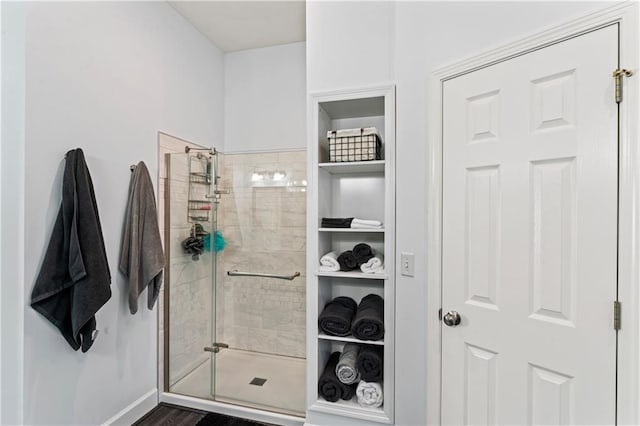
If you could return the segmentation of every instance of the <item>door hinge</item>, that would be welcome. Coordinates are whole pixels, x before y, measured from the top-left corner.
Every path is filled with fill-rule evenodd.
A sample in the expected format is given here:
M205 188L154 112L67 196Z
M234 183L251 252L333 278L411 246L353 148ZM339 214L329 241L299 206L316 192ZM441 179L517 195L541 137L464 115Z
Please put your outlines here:
M613 71L612 75L615 80L615 99L616 103L622 103L622 95L623 87L622 81L623 77L629 77L633 75L633 71L626 69L617 69Z
M614 301L614 330L617 330L616 331L621 329L621 303L618 301Z

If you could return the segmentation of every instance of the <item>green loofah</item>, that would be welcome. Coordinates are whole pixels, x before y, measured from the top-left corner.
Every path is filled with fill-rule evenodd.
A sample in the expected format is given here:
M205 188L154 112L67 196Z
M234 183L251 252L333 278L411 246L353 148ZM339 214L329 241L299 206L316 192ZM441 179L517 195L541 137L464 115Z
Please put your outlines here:
M225 239L220 231L215 231L214 236L214 248L215 252L219 252L223 250L226 247L227 243Z

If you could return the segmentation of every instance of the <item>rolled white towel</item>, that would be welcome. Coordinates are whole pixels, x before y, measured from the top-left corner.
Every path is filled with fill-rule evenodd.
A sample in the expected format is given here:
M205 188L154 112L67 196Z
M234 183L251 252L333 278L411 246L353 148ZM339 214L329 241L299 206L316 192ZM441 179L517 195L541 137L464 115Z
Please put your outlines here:
M365 273L382 273L384 270L384 258L382 254L377 254L376 252L375 256L364 263L360 267L361 271Z
M340 270L340 266L337 260L337 254L333 251L328 253L321 257L319 271L328 272L336 272Z
M375 220L367 220L356 218L354 218L351 223L351 228L381 228L383 224L379 221Z
M361 406L366 407L372 407L376 408L381 406L383 403L383 394L382 387L381 383L373 382L368 382L361 380L358 385L356 390L356 394L358 402Z

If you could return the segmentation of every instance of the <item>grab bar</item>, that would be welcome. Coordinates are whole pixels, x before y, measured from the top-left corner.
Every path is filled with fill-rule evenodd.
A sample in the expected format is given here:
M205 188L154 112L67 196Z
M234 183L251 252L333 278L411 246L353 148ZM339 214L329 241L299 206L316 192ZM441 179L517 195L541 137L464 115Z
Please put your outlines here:
M292 280L297 277L301 275L300 272L296 272L292 275L282 275L266 273L248 272L243 272L236 270L227 271L227 276L252 276L259 277L274 278L288 280Z

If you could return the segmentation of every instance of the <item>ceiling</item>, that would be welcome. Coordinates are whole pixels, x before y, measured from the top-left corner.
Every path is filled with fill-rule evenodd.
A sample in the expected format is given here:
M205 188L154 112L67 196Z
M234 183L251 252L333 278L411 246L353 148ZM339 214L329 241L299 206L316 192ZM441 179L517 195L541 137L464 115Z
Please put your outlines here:
M223 51L228 52L305 41L305 16L306 12L304 0L276 1L248 1L237 0L233 1L169 1L172 6Z

